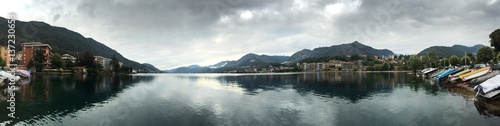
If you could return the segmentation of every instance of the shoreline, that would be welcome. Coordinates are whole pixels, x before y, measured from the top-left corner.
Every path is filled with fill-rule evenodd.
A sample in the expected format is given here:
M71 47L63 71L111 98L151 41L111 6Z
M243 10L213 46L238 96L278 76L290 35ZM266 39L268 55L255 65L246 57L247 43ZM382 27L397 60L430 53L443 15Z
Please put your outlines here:
M300 72L273 72L255 73L219 73L215 72L211 73L156 73L159 74L271 74L288 73L312 73L335 72L341 72L358 73L404 73L413 72L411 71L302 71ZM144 73L147 74L149 73Z

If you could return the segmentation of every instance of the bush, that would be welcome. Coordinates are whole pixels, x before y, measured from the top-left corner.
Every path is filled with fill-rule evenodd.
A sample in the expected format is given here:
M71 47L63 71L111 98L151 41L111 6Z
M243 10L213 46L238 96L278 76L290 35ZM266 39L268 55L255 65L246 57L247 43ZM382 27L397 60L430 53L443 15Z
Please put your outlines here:
M373 70L376 71L382 71L383 70L383 66L385 65L382 64L376 64L373 66Z
M373 70L372 66L368 66L366 69L366 71L373 71Z

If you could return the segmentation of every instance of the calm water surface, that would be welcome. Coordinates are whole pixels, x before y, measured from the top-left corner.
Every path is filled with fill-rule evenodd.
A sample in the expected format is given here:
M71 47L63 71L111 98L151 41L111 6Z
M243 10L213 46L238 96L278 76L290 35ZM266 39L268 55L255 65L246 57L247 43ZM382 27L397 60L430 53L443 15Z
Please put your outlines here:
M5 109L8 105L5 94L0 95L0 122L23 125L114 125L118 126L135 125L312 125L427 125L500 125L500 105L488 102L479 102L472 100L473 94L463 89L441 87L423 79L402 73L367 73L329 72L322 73L251 74L149 74L113 77L71 76L34 76L29 84L22 85L16 93L16 112L17 120L6 117L10 110Z

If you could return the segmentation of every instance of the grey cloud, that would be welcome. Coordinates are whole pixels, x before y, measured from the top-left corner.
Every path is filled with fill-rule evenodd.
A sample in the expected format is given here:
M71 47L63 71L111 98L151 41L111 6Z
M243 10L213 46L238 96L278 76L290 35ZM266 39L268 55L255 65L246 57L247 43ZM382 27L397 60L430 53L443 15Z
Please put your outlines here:
M359 7L344 7L345 10L334 16L326 16L325 7L331 4L351 4L356 1L342 0L174 0L154 0L150 1L130 0L121 1L109 0L82 0L65 3L43 3L52 7L59 11L49 10L52 15L49 22L60 24L71 29L79 29L88 32L84 36L92 37L114 48L129 58L142 62L149 62L164 69L180 66L201 63L210 64L222 60L231 60L250 52L262 54L271 54L290 55L295 51L350 42L357 40L368 45L378 48L386 48L407 54L418 53L421 49L440 43L446 46L455 43L469 45L479 44L489 38L478 38L479 34L486 36L494 29L500 28L500 1L490 5L490 0L464 1L447 0L443 1L425 0L362 0ZM240 14L245 11L251 12L252 18L248 20L241 19ZM300 9L296 9L299 2L306 2L307 7ZM74 21L82 21L77 23L70 23Z
M57 14L53 16L52 22L56 22L61 16L60 14Z

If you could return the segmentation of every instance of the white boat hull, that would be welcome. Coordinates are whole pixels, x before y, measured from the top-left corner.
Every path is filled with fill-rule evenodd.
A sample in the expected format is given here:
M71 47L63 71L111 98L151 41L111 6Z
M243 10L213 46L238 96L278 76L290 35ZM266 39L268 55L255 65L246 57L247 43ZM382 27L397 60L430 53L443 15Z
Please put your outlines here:
M489 70L484 70L479 72L478 72L465 77L463 77L462 81L467 81L481 76L487 74Z

